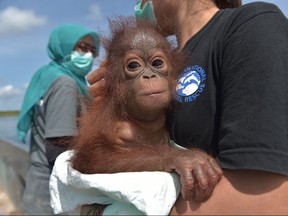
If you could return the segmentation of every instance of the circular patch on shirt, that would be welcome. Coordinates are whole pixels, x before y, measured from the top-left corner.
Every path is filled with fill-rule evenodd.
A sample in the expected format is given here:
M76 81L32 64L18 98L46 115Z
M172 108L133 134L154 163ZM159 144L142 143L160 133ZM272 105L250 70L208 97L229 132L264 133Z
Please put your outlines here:
M205 85L203 82L206 80L206 75L205 70L201 67L197 65L195 65L191 67L187 67L177 80L176 93L177 91L176 99L180 102L190 102L196 99L204 89Z
M187 72L182 75L178 81L176 89L177 93L182 96L187 96L191 95L198 90L199 86L201 82L201 78L197 71L190 71L192 72Z

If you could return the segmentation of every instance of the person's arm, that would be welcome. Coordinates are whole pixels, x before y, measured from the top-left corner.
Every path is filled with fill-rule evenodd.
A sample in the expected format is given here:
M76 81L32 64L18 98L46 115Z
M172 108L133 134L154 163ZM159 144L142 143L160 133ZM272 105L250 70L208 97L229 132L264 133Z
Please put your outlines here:
M247 170L236 171L236 170L225 170L222 178L218 184L209 200L203 203L198 203L194 201L185 201L182 196L179 197L171 212L171 215L240 215L284 215L288 214L287 202L288 198L288 177L286 176L266 172Z
M66 76L62 76L55 80L47 97L45 107L45 137L46 155L49 163L52 168L57 156L63 152L68 149L75 134L77 130L77 122L76 124L77 113L79 109L79 98L76 81L75 81L70 77Z

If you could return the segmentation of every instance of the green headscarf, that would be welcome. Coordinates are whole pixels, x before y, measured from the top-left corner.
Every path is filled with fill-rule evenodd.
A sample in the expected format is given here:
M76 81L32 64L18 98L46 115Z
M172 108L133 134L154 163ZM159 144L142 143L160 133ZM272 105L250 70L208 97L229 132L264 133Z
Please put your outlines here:
M80 76L73 73L63 66L63 63L65 63L65 57L69 56L80 39L87 35L89 35L93 37L97 53L99 50L99 37L97 33L90 30L80 25L72 24L66 24L60 26L52 31L50 35L49 42L47 48L48 55L52 60L49 64L45 65L38 70L33 76L25 95L24 99L19 116L17 127L17 135L20 140L24 141L28 130L29 130L31 121L34 111L33 107L43 96L47 91L54 80L63 75L67 75L73 78L77 82L80 94L88 95L87 86L85 76Z

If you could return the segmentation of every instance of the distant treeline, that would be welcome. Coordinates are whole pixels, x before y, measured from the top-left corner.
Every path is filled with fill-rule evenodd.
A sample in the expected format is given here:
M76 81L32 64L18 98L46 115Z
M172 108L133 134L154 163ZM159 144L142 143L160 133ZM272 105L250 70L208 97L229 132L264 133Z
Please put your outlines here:
M0 116L15 116L19 115L19 111L0 111Z

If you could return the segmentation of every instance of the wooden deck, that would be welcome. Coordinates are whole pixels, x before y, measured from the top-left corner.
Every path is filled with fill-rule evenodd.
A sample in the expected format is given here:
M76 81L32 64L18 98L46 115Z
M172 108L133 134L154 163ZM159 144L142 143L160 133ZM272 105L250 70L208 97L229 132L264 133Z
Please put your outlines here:
M25 183L25 178L26 174L29 164L29 158L28 147L23 144L8 140L4 140L0 138L0 215L12 215L19 214L22 194Z
M10 199L7 195L3 190L4 189L0 188L0 215L19 215L20 213L20 212L14 205Z

